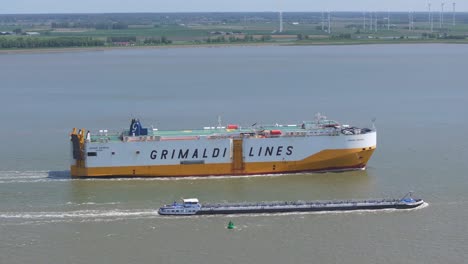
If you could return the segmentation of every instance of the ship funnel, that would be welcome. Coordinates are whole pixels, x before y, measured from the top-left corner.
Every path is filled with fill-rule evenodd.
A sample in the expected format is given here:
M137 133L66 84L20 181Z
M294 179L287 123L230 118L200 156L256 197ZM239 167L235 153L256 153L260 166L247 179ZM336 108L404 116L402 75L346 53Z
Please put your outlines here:
M148 135L148 131L147 128L143 128L139 120L140 119L132 119L129 132L129 136L133 136Z

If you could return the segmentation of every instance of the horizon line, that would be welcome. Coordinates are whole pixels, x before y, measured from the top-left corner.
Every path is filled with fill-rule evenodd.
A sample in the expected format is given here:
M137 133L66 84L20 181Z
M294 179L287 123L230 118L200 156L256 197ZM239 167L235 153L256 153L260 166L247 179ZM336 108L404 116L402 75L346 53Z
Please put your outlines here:
M372 13L405 13L409 12L420 13L428 13L428 10L412 10L404 11L374 10L342 10L336 11L332 10L314 11L297 11L289 10L291 11L277 10L266 10L264 11L170 11L158 12L136 11L127 12L115 11L93 12L43 12L31 13L27 12L21 13L0 13L0 16L5 15L49 15L72 14L169 14L192 13L276 13L280 12L285 13L319 13L323 12L328 13L328 12L337 13L361 13L365 12ZM458 10L454 13L468 13L468 11L460 11ZM453 10L447 10L443 13L453 13ZM431 13L439 13L439 10L432 10Z

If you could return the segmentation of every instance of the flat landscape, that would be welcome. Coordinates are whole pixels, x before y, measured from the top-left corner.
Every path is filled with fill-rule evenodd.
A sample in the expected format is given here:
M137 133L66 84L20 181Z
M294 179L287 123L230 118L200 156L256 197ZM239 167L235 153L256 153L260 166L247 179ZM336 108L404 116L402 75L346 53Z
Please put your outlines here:
M211 45L317 45L416 43L468 43L468 13L460 13L444 12L442 19L438 12L337 12L333 13L309 12L300 13L286 12L282 14L283 21L281 30L280 25L279 13L271 12L259 13L132 13L102 14L68 14L0 15L0 50L5 51L30 49L71 48L92 48L139 47Z

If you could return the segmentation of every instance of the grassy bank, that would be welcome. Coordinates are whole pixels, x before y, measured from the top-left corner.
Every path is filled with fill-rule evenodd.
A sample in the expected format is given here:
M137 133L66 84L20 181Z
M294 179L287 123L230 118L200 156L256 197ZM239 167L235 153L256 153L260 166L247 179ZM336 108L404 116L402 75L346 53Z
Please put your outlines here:
M124 47L117 46L75 47L47 48L20 48L0 49L0 54L13 54L36 53L49 53L72 52L79 52L102 51L125 49L156 49L179 48L198 48L230 47L251 46L304 46L349 45L377 45L400 44L468 44L468 40L373 40L367 41L345 40L335 40L333 41L323 40L321 41L305 41L283 42L261 42L239 43L224 43L204 44L176 43L162 46L160 45L140 45Z

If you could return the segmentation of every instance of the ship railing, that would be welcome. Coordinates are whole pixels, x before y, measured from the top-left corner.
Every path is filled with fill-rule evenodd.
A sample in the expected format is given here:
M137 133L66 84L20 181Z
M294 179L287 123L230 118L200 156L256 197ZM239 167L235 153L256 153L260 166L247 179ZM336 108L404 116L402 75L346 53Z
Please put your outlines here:
M100 130L98 131L100 132L94 133L91 131L89 131L89 137L90 138L86 139L86 142L96 143L97 142L102 143L106 143L115 139L119 139L120 138L120 134L116 132L109 132L106 130ZM107 131L105 132L102 131Z
M161 139L161 137L159 136L147 135L149 136L123 136L122 139L123 142L136 142L153 141L160 141Z
M87 142L95 143L99 142L100 143L107 143L112 140L111 139L111 138L107 136L98 136L93 138L93 137Z
M349 127L345 127L340 130L343 135L358 135L370 133L375 132L377 131L374 129L367 128Z
M159 141L160 137L151 133L147 135L133 136L129 135L129 130L124 129L120 132L114 132L102 134L102 133L97 134L93 134L91 137L91 142L102 142L102 140L112 141L116 141L120 140L124 142L130 142L151 141Z
M233 134L228 134L226 135L212 135L206 136L206 139L235 139L246 138L251 137L246 135L243 136L239 134L231 135Z
M338 130L334 130L332 131L310 131L306 132L302 131L294 131L286 132L284 136L291 137L301 137L320 136L339 136L340 134Z

